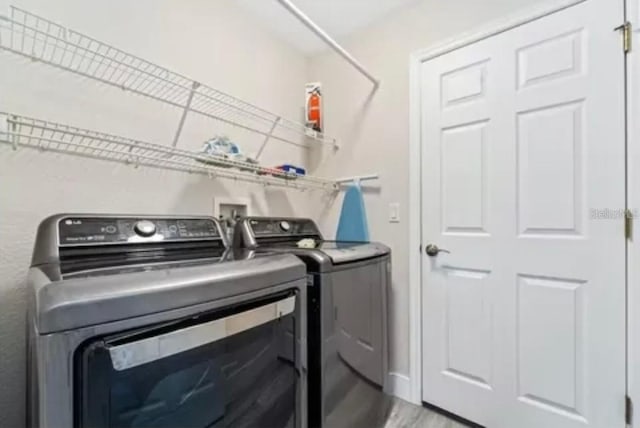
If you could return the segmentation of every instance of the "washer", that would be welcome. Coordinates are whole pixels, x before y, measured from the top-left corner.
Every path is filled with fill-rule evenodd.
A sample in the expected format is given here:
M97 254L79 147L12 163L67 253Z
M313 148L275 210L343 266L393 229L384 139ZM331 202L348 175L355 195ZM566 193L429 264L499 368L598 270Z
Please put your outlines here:
M63 214L50 217L39 226L29 275L28 350L29 427L230 427L306 427L306 268L297 257L283 254L256 256L244 251L229 251L219 223L213 218L197 217L128 216Z
M247 217L238 223L234 232L234 246L253 250L294 254L304 261L307 267L308 335L309 395L308 410L310 427L369 427L381 425L386 419L391 400L383 391L387 372L387 330L386 291L390 284L391 252L389 248L379 243L325 241L316 225L311 219L287 218ZM298 242L304 239L313 241L315 248L298 248Z

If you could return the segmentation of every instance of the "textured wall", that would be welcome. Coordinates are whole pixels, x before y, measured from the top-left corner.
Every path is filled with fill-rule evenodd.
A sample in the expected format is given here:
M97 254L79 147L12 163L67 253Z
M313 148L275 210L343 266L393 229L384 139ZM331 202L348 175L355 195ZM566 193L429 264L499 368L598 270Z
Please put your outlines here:
M344 147L334 155L327 155L320 164L318 173L326 176L377 173L381 175L381 180L365 184L378 187L369 189L365 195L371 238L387 243L393 249L393 284L390 299L390 369L407 377L409 370L409 345L408 242L410 233L421 233L408 229L409 63L410 54L484 25L488 22L515 12L519 8L532 6L537 0L448 0L423 0L418 4L389 15L382 21L354 34L344 44L348 50L382 81L377 93L371 93L371 84L342 59L332 53L316 56L310 62L310 80L323 82L327 132L341 137ZM334 230L339 214L340 204L324 208L322 224L326 230ZM392 202L400 202L401 223L388 223L388 204Z
M41 219L56 212L151 213L164 214L212 214L214 196L242 195L250 197L256 214L300 214L306 195L275 190L267 192L256 186L236 184L226 181L214 182L205 177L143 168L136 170L129 166L24 149L14 152L4 144L0 148L0 428L22 427L25 405L25 275L29 265L35 231ZM14 4L110 43L294 119L302 119L303 87L306 80L306 61L300 54L262 30L246 13L237 10L231 2L222 0L134 1L62 0L54 2L43 0L23 1L13 0ZM181 112L74 76L3 53L0 57L0 110L62 122L154 142L171 143ZM204 139L222 131L241 141L248 152L255 151L262 139L235 131L210 121L189 119L180 147L198 147ZM265 162L299 161L302 155L296 147L274 143L264 153ZM8 11L8 1L0 0L0 14Z

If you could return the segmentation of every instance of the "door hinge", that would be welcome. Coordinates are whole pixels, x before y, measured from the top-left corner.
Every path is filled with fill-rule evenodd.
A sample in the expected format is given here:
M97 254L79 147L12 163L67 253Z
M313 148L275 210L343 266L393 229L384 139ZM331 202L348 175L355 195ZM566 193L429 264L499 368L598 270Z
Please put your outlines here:
M628 240L632 240L633 234L633 223L634 219L633 214L629 209L626 209L624 215L625 213L625 238Z
M625 417L626 425L630 427L631 425L632 427L633 419L633 404L631 398L628 396L626 396L625 405Z
M619 26L614 29L616 31L621 31L623 38L623 49L624 53L629 53L632 48L632 24L628 21L623 24Z

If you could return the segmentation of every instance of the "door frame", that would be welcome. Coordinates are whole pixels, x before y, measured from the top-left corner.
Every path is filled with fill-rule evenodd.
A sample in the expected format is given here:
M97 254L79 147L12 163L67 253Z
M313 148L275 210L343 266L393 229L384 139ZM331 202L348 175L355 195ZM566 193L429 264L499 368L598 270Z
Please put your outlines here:
M526 8L521 11L483 26L477 29L436 44L431 47L413 52L410 56L410 94L409 188L409 336L409 387L395 392L399 397L420 406L422 402L422 263L424 257L422 253L421 204L422 195L421 186L422 171L421 128L422 117L421 104L422 83L421 78L421 64L450 52L483 40L589 0L551 0L531 8ZM640 265L640 247L635 257ZM640 202L640 184L638 187L636 198ZM640 403L640 389L639 387L637 403ZM640 324L640 310L636 319ZM638 59L638 69L640 72L640 59ZM637 376L640 386L640 371ZM638 305L640 308L640 296L638 296ZM637 131L640 136L640 123ZM640 148L637 155L640 160ZM630 1L640 2L640 0L625 0ZM640 338L640 330L636 335ZM640 355L640 339L638 341Z
M632 26L632 50L628 53L626 66L627 78L627 208L632 211L634 226L631 232L631 236L627 243L627 394L638 410L640 399L640 370L636 367L640 366L640 328L634 327L640 324L640 284L637 284L640 273L640 231L636 230L639 226L636 221L640 211L640 123L636 120L630 119L637 117L640 113L640 80L636 76L640 71L640 52L638 48L640 41L640 36L638 30L640 26L640 0L625 0L627 20ZM640 418L636 410L636 415L632 417L631 427L640 428Z

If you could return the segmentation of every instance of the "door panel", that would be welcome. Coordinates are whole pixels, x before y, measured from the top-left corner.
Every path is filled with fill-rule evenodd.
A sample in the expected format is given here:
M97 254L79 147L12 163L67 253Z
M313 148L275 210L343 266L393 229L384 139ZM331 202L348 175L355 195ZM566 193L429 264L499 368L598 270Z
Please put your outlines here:
M458 107L483 99L486 93L485 77L487 70L487 61L480 61L443 74L441 78L442 90L442 108Z
M540 84L547 84L557 80L561 80L578 75L584 71L584 30L581 29L538 41L518 49L517 56L518 89L523 89Z
M584 296L587 285L582 281L577 280L518 275L517 327L517 393L521 402L585 422L585 368L583 363L586 356L584 347L585 325L585 302Z
M521 236L536 235L579 235L585 212L583 205L582 161L584 101L579 101L557 106L544 107L531 111L517 113L517 136L516 140L518 156L517 162L518 202L518 228Z
M422 188L423 242L451 251L434 257L423 256L423 400L491 428L623 427L625 386L625 248L623 216L597 217L592 210L624 210L624 60L619 37L612 29L624 20L622 1L590 0L422 63Z
M423 292L423 400L466 417L479 414L494 405L496 331L494 303L495 261L491 255L495 249L496 235L500 230L495 213L496 170L503 168L492 161L500 120L493 112L495 105L496 68L500 63L493 40L486 40L476 44L474 49L461 49L426 63L422 69L423 128L423 218L424 244L432 243L456 253L425 259L425 271L433 271L433 275L425 275L425 288ZM466 87L476 89L452 103L444 87L453 77L457 80L480 81L474 85L468 83Z
M441 159L443 196L442 201L443 233L450 233L462 232L466 233L487 234L487 227L485 223L487 215L485 211L487 207L486 164L486 121L481 121L452 128L444 129L442 133L443 146Z
M445 269L446 307L445 326L446 342L445 355L446 367L444 374L458 380L466 382L487 389L491 389L491 314L487 299L489 295L487 288L489 272L465 270L448 267Z

